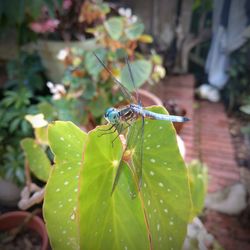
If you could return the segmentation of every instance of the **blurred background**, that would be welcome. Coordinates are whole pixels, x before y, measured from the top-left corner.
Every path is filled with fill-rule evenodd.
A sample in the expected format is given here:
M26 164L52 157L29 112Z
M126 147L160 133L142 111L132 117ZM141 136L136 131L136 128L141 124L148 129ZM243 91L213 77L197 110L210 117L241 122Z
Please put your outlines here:
M0 175L0 208L2 213L18 209L27 210L42 201L43 195L41 191L44 181L27 163L23 140L28 137L35 137L36 141L44 150L50 160L52 155L48 148L44 129L48 123L57 120L70 120L87 131L104 122L103 115L108 107L126 104L126 101L108 73L97 62L92 53L96 52L115 77L121 81L130 91L134 92L125 64L124 57L128 55L134 77L135 83L144 106L155 105L163 105L170 114L190 117L191 121L184 124L174 124L177 133L181 154L190 168L196 166L206 188L206 195L204 207L196 221L190 228L184 248L189 249L250 249L250 105L250 2L246 0L139 0L135 1L45 0L1 0L0 5ZM19 192L29 186L26 196Z

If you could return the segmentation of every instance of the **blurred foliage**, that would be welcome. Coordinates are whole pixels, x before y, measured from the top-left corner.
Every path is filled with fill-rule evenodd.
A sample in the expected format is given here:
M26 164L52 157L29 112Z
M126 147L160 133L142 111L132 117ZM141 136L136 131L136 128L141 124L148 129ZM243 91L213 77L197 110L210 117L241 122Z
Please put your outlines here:
M40 91L44 89L44 80L42 76L44 69L41 62L39 55L37 53L31 54L26 53L21 51L19 54L17 59L14 59L8 62L7 67L8 80L6 82L4 87L8 89L10 88L13 89L25 87L26 88L31 92L34 93L37 91Z
M25 182L24 165L24 156L21 149L18 145L12 145L8 144L4 149L3 155L2 153L2 145L0 149L1 150L0 167L0 175L6 179L14 182L17 184L22 186Z
M237 111L241 106L249 104L250 94L250 70L249 72L250 64L250 40L248 40L242 47L232 53L230 57L230 67L228 71L230 78L224 90L223 95L227 106L228 112ZM242 109L244 110L246 108L246 107Z
M134 90L130 75L125 61L125 57L129 57L130 64L136 87L138 88L147 81L152 84L156 83L165 76L165 70L162 66L162 61L161 57L153 52L151 55L146 56L136 51L136 49L140 44L152 42L152 37L144 33L144 26L140 20L127 9L119 9L118 13L108 15L108 10L105 8L101 9L95 4L86 1L86 8L91 10L89 13L85 10L83 13L82 19L95 26L86 30L95 37L95 52L101 60L110 70L115 77L120 80L125 87L131 91ZM53 101L56 106L67 105L72 106L76 112L74 116L82 120L70 119L78 124L85 123L91 121L93 125L100 123L104 112L108 107L117 105L124 100L113 81L111 76L98 61L92 51L75 48L61 50L58 57L66 65L66 69L64 77L62 81L64 90L59 86L54 85L51 90L55 92ZM98 14L91 11L98 9ZM98 17L99 23L94 24ZM68 112L63 114L69 116ZM65 120L60 113L62 120Z
M202 211L204 206L205 198L207 192L208 178L207 167L197 160L192 160L188 165L188 169L190 188L193 205L193 212L191 216L191 219L196 216L200 214Z
M27 113L36 113L37 109L35 105L38 102L37 93L41 93L43 87L42 84L42 78L41 73L43 69L39 57L35 54L31 54L21 53L18 59L13 60L8 63L7 66L8 79L1 94L0 109L0 121L1 119L0 128L0 172L3 177L14 180L19 184L24 184L24 158L19 143L21 139L32 134L32 128L24 118Z
M41 14L41 10L46 8L49 15L53 17L54 14L53 9L55 4L57 6L57 10L61 10L63 1L59 0L17 0L2 0L0 3L0 36L5 36L5 33L11 29L16 31L17 35L17 44L21 45L37 39L37 34L35 33L29 28L29 24L33 21L39 18Z

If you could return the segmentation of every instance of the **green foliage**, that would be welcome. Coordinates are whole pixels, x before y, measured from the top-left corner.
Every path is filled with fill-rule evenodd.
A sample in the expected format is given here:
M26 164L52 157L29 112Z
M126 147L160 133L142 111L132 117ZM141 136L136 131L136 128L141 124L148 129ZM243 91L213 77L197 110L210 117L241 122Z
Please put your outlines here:
M152 71L152 65L150 61L144 60L135 60L134 62L130 63L131 71L133 72L133 76L135 84L136 87L138 88L149 78ZM131 91L133 91L133 85L131 82L131 77L129 73L128 67L127 65L122 69L121 76L121 81L124 86Z
M8 62L7 66L8 80L5 85L5 87L10 88L17 88L24 87L26 88L33 93L37 91L39 91L43 90L44 84L44 82L42 76L44 69L41 63L41 62L40 58L37 53L31 54L24 52L20 52L17 59L14 59Z
M125 33L128 39L133 40L135 40L139 38L142 34L144 30L144 25L142 23L138 22L137 22L133 24L128 27L125 31Z
M147 120L145 127L145 138L143 148L144 154L142 188L133 199L130 194L131 186L138 191L138 181L134 178L138 155L133 155L129 163L123 162L119 180L116 189L111 197L111 191L115 175L120 161L122 161L123 149L121 142L118 138L112 147L111 141L117 134L109 134L100 137L101 129L107 129L108 126L98 127L89 133L87 139L85 133L81 131L71 123L57 122L49 127L49 139L51 148L55 155L55 165L51 173L46 189L44 208L44 214L49 235L53 249L62 249L77 248L80 243L80 248L93 249L150 249L150 244L152 249L180 249L184 240L191 211L191 200L187 170L178 149L175 132L172 124L162 121ZM164 109L157 107L148 109L160 113L167 113ZM134 125L137 129L141 129L141 122L139 119ZM133 154L138 154L136 149Z
M230 78L228 83L225 88L224 93L224 99L225 99L228 111L231 112L234 110L238 110L242 105L248 104L248 99L250 95L250 81L249 83L250 75L249 70L250 62L249 57L250 59L250 40L248 40L242 47L232 53L230 57L230 65L229 74Z
M78 221L77 214L78 177L82 161L83 148L86 140L86 134L70 122L55 122L49 126L49 140L51 149L55 156L55 164L52 169L50 177L46 186L46 191L43 208L43 212L48 232L53 249L67 250L70 249L77 249L79 245L77 222Z
M104 26L106 29L111 38L115 40L119 40L120 36L121 37L123 30L123 21L121 17L113 17L104 22Z
M18 184L24 184L24 159L22 151L19 144L20 140L28 136L32 136L32 128L24 118L27 113L36 113L38 109L34 106L38 100L36 99L38 91L41 91L43 86L42 78L40 74L42 70L41 62L40 61L36 54L21 53L18 59L8 62L7 66L8 80L4 86L5 88L1 95L2 98L0 102L0 121L1 119L0 128L0 163L2 170L1 175L6 178L10 178L10 173L13 173L13 179L17 181ZM10 163L5 159L10 159ZM10 156L11 152L14 155Z
M26 134L30 131L30 127L29 127L27 122L24 119L24 117L29 108L31 96L31 93L30 93L23 88L18 92L14 91L5 91L4 93L4 97L0 103L0 114L1 124L0 129L6 131L2 133L5 134L4 138L8 136L8 134L12 134L14 133L18 135L22 134Z
M192 197L193 207L193 214L191 215L191 219L201 213L204 206L205 196L206 196L208 179L207 171L207 167L200 162L196 160L193 160L188 166L189 180L191 193Z
M39 179L45 182L47 181L51 168L50 160L48 158L44 150L34 139L30 138L26 138L21 141L21 144L26 156L28 163L28 165L33 174Z
M12 145L8 145L3 149L5 150L1 149L1 159L0 176L4 177L6 179L14 182L19 185L23 185L25 181L25 177L23 167L24 157L23 152L22 152L20 147L17 146L13 147Z
M248 96L244 96L246 97L242 100L242 106L240 106L240 111L241 111L246 114L249 115L250 115L250 91Z
M146 55L135 51L140 44L152 42L152 37L143 33L144 31L144 26L136 16L117 15L113 14L107 15L108 13L100 10L100 5L92 2L85 2L82 17L84 21L92 23L93 27L86 30L94 36L94 45L91 50L74 48L61 51L64 56L62 60L67 67L62 82L66 89L66 93L60 97L67 102L71 99L78 100L82 104L82 108L73 108L77 111L84 111L82 114L75 117L83 117L82 121L87 122L91 119L91 123L95 125L100 123L106 108L110 106L115 106L124 100L114 84L110 75L98 61L93 54L93 50L105 65L109 68L115 78L121 79L122 83L131 91L134 90L125 61L125 57L128 57L131 62L131 69L134 76L136 86L140 87L146 82L155 83L165 76L165 71L162 65L162 61L157 54Z
M244 105L240 107L240 110L245 113L249 115L250 115L250 105L248 104L246 105Z

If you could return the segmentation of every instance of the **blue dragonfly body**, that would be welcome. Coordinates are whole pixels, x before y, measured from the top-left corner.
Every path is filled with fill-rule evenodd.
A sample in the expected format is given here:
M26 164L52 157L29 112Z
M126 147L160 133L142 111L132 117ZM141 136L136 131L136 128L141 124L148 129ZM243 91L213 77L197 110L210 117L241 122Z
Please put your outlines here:
M100 63L106 70L110 75L115 83L119 86L124 96L129 102L130 104L120 108L113 108L115 107L108 108L104 115L104 117L111 126L108 130L114 129L113 133L117 131L119 136L125 129L132 127L133 122L141 118L142 122L141 131L139 131L140 135L138 133L134 133L133 137L137 136L141 139L136 143L140 143L139 157L139 161L137 161L137 166L135 167L136 177L137 175L138 186L140 189L141 184L143 157L144 130L145 118L149 119L158 120L163 120L173 122L184 122L189 121L189 118L184 117L180 116L168 115L156 113L145 109L142 105L138 95L132 73L131 68L127 59L126 61L133 86L136 92L136 96L137 102L124 85L113 76L112 72L108 69L96 54L94 53L95 56ZM113 183L112 194L117 184L121 168L122 160L121 160ZM127 138L127 143L126 147L123 152L125 152L127 148L132 146L131 141L135 143L135 140L131 140L131 136Z

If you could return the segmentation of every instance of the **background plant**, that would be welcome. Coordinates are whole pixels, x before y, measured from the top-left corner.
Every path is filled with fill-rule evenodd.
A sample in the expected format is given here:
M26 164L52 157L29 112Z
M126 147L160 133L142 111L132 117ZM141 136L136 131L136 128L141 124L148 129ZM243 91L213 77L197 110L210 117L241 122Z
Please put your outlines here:
M138 18L130 13L125 15L126 10L122 9L118 10L120 14L107 15L107 9L98 14L102 17L98 24L95 23L96 19L90 18L93 12L85 10L82 19L96 26L87 30L87 31L94 36L96 47L95 52L105 64L112 72L129 90L133 90L131 81L125 61L125 56L129 56L131 66L136 86L139 87L147 81L152 84L164 77L165 71L161 65L162 63L161 57L153 52L151 55L146 56L136 50L140 44L152 42L152 38L148 35L143 34L144 26ZM92 51L74 48L72 49L66 49L60 52L58 56L66 66L66 70L62 82L65 88L65 93L58 96L61 102L70 102L74 105L79 106L74 109L82 112L81 115L77 114L76 117L82 117L82 121L79 121L78 124L86 120L94 125L100 123L102 115L107 107L116 105L123 100L112 80L109 73L100 64L94 56ZM87 2L89 10L95 9L95 4ZM81 104L82 108L78 109Z
M98 2L92 5L90 1L76 0L72 0L54 1L46 0L42 2L44 2L39 15L36 19L29 23L29 28L39 35L41 37L52 40L81 40L91 37L86 31L87 27L94 22L99 22L105 15L110 9L108 4L101 1L96 1Z
M9 179L11 179L22 185L24 184L24 158L19 143L21 139L32 134L32 128L24 118L27 113L36 113L37 111L36 105L38 102L38 94L44 93L43 78L41 74L43 70L41 63L36 54L30 55L26 53L21 53L18 59L13 60L8 63L7 66L8 79L4 86L1 96L2 98L0 102L0 117L1 121L0 128L0 152L1 150L0 157L1 175Z
M239 107L244 105L250 95L250 85L249 81L250 77L249 73L250 59L249 61L250 55L250 40L248 40L243 46L236 51L231 54L230 59L230 68L228 72L230 77L229 81L225 88L224 93L224 98L229 112L235 111L239 109Z

